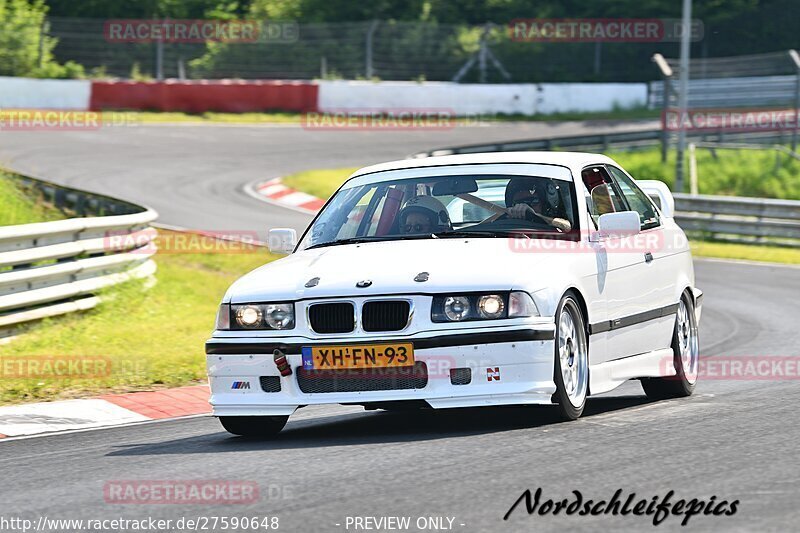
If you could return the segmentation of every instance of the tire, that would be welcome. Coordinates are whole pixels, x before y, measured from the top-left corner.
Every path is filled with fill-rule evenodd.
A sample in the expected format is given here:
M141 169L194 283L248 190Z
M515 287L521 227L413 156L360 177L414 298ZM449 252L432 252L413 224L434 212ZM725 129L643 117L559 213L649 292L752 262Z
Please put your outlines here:
M693 392L696 384L699 359L699 343L697 323L693 303L685 293L681 299L677 310L672 342L673 356L673 365L677 375L658 378L645 378L641 380L642 386L648 398L656 400L685 397L690 396Z
M554 378L556 391L552 398L553 402L557 404L558 412L561 418L565 420L574 420L580 417L584 410L588 389L588 350L587 333L584 319L579 306L574 296L567 294L560 302L555 315L556 319Z
M241 436L252 437L274 437L283 429L288 420L289 416L223 416L218 418L225 430L232 434Z

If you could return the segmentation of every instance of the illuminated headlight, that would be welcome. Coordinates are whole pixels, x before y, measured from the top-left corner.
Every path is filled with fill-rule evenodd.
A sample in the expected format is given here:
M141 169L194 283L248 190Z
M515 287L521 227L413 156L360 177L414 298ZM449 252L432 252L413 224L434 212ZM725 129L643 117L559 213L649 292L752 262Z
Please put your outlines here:
M272 304L242 304L238 305L222 304L217 316L216 329L226 330L282 330L293 329L295 324L294 315L294 303L276 303Z
M494 294L478 297L478 312L481 318L488 319L495 319L502 318L506 307L503 297L501 295Z
M238 306L235 312L235 319L238 326L244 328L250 329L259 327L262 323L262 312L259 306L251 305L241 305L243 306Z
M524 317L539 316L538 308L536 306L532 298L528 293L521 291L510 292L509 300L508 313L508 318Z
M264 319L267 324L270 328L280 330L293 328L294 324L294 306L291 304L270 304L265 306Z

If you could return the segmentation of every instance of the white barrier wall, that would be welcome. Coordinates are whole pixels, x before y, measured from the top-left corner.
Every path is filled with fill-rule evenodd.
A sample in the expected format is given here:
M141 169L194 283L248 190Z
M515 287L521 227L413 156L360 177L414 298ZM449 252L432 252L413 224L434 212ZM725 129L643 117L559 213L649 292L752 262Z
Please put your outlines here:
M449 82L378 82L377 81L319 81L319 110L324 111L395 111L406 108L441 110L453 110L457 115L476 114L520 114L529 115L560 112L574 112L610 111L617 107L626 108L647 105L647 84L640 83L486 84L460 84Z
M0 77L0 109L18 108L27 109L63 109L88 110L91 93L91 80L65 80Z
M646 83L545 83L537 85L541 88L537 104L537 113L544 114L563 112L598 112L611 111L617 108L643 107L647 104L648 90Z
M460 84L448 82L380 82L358 81L319 81L318 107L322 112L370 110L375 112L425 108L437 111L454 111L457 115L502 113L509 114L535 114L537 90L535 84Z

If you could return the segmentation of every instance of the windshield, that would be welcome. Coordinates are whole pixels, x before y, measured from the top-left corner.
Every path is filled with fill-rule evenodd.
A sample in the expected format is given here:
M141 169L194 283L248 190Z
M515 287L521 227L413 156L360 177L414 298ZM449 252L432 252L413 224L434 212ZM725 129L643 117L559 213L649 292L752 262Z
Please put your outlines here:
M578 229L572 181L542 176L484 174L476 175L425 176L410 178L363 181L340 189L316 219L301 241L299 249L349 243L407 239L426 239L465 236L487 238L520 234L564 235Z

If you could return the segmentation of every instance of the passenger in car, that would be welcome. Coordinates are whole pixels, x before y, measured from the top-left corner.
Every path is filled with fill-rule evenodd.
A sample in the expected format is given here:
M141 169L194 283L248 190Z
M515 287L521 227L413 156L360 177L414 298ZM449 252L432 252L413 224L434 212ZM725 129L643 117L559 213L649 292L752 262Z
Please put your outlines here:
M438 200L431 196L414 196L407 201L402 208L399 214L399 229L401 234L426 234L452 230L452 225L448 213L444 205Z

